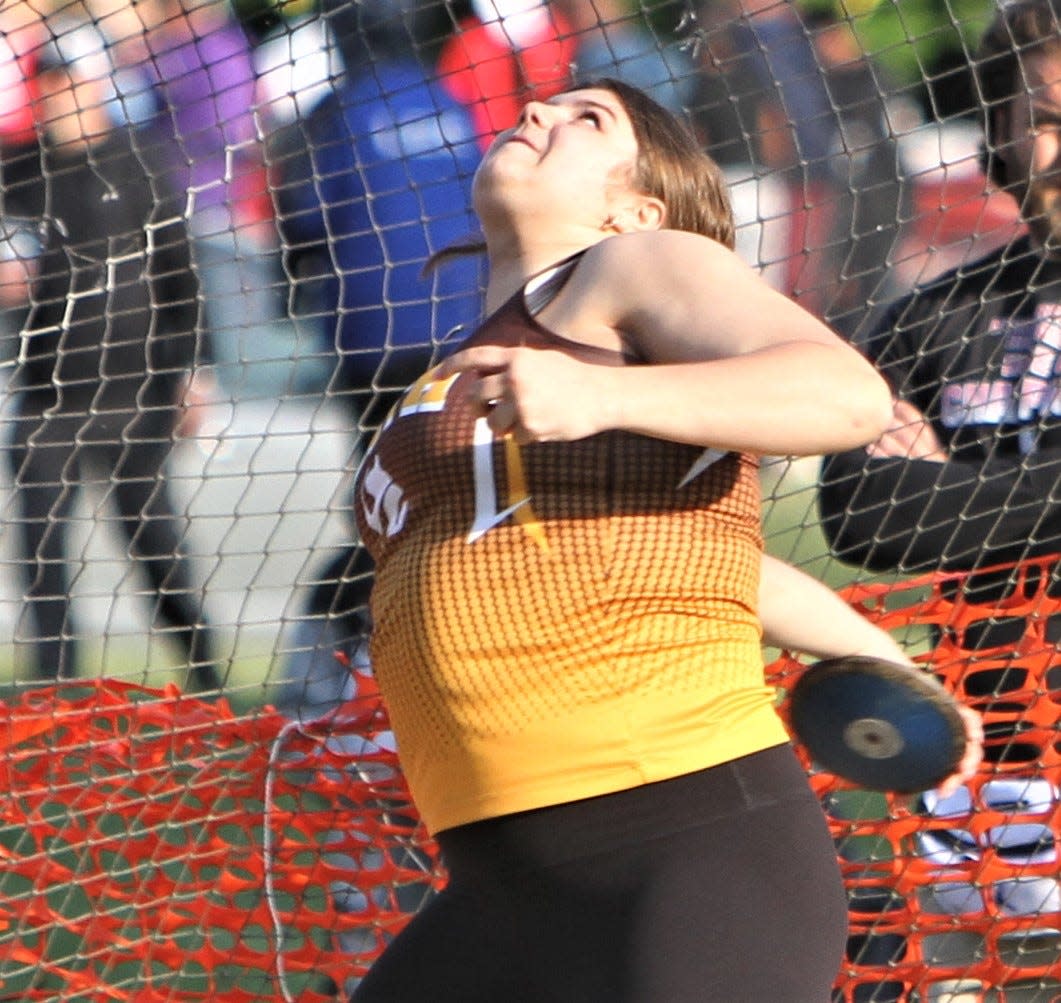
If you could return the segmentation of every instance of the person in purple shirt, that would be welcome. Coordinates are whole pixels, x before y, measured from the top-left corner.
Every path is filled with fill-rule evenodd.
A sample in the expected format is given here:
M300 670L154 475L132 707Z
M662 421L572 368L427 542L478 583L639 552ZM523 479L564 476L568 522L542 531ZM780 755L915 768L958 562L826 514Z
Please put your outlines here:
M136 62L152 79L159 112L152 126L152 137L165 151L166 181L172 189L188 193L186 205L209 327L226 384L244 383L247 375L240 363L261 356L261 346L275 343L273 328L285 315L281 263L265 182L263 153L255 116L256 79L251 42L226 5L215 0L145 0L135 10L143 31L125 29L116 49L126 61Z

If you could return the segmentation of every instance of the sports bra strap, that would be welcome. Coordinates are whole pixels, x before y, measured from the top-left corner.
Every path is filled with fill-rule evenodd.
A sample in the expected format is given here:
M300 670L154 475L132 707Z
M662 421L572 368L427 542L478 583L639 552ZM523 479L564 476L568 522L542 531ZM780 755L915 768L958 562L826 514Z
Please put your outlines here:
M524 304L530 316L534 317L553 301L565 285L584 254L586 250L582 250L528 280L523 289Z

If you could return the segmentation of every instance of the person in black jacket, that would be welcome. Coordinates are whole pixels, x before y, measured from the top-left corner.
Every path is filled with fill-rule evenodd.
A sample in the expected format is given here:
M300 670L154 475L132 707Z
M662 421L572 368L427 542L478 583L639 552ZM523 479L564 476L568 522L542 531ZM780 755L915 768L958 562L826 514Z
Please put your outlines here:
M867 343L867 352L889 381L896 397L894 425L877 444L825 459L820 498L823 527L834 555L873 571L971 570L1061 551L1061 210L1061 0L1020 0L1004 7L983 40L976 66L985 106L987 170L993 182L1015 196L1028 232L984 258L950 272L895 303Z
M992 604L1012 590L1011 573L983 569L1061 552L1061 25L1061 0L1017 0L1001 7L981 43L976 68L985 115L985 166L991 181L1014 196L1027 230L1004 246L919 288L892 305L867 343L867 352L891 385L895 396L893 425L876 444L825 458L819 497L823 527L833 555L871 571L925 572L939 570L974 572L959 585L969 601ZM1006 695L1015 685L1004 668L981 668L966 680L967 692L999 698L993 708L1010 712L1016 720L991 722L986 760L1020 762L1021 702ZM893 929L852 937L847 956L863 964L885 965L905 958L905 938ZM1013 647L1023 626L1000 613L966 627L961 643L968 649ZM940 845L949 848L948 862L972 859L969 834L958 825L953 829L927 828L917 836L920 852L938 861ZM1030 839L1028 847L1011 847L1005 858L1019 878L1041 848ZM908 998L899 977L865 989L882 1003ZM1003 916L1049 909L1048 892L1035 888L1040 895L1030 908L1011 897L1000 905ZM964 787L946 805L956 816L976 798ZM1029 789L1044 787L1031 764L1024 773L1009 773ZM1052 616L1043 627L1049 643L1061 640L1061 624ZM951 893L956 912L970 913L976 905ZM926 794L920 808L937 816L938 799Z
M32 642L34 676L41 679L76 676L77 630L71 618L66 540L76 494L82 485L95 484L117 510L129 557L146 574L156 601L151 622L171 632L189 665L191 686L213 690L220 685L211 636L180 548L183 528L167 494L164 467L173 446L197 352L198 293L180 202L162 191L127 129L114 126L106 110L101 81L51 43L39 52L39 95L34 106L41 142L39 175L7 192L5 209L38 221L41 251L11 387L15 405L8 455L14 481L15 519L25 577L25 606L15 637Z

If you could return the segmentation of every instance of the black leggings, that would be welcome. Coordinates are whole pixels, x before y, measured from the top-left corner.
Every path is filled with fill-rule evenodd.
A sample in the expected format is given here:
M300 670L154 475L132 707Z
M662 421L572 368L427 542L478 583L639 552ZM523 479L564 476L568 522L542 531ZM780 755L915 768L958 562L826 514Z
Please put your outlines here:
M118 413L87 418L79 415L28 415L16 419L7 455L14 482L14 522L21 550L20 568L25 578L25 606L19 632L33 643L32 675L40 680L77 675L76 628L71 620L70 569L81 563L67 553L67 534L78 489L93 480L118 510L117 526L126 541L128 559L143 570L156 599L150 626L166 628L190 664L190 687L209 691L221 686L211 630L205 621L187 565L180 552L185 527L169 500L164 468L173 447L174 411L158 408L136 416Z
M352 995L352 1003L826 1003L840 966L846 935L846 904L835 853L822 812L790 747L781 746L713 769L615 794L455 828L437 836L451 880L388 948Z

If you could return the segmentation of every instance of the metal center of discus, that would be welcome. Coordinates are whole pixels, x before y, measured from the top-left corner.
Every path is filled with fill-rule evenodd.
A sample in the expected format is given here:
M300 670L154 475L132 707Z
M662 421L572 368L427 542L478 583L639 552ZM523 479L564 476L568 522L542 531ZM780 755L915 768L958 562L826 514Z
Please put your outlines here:
M886 759L898 755L903 749L905 742L899 730L891 723L881 719L867 717L852 721L844 730L844 741L851 750L867 758L874 759Z

